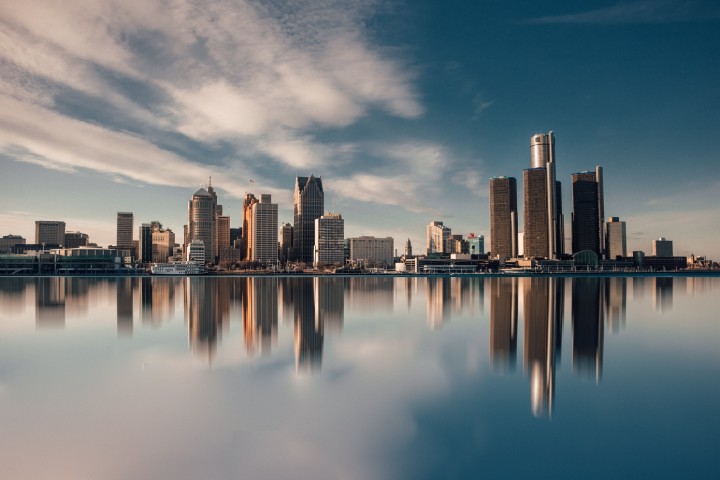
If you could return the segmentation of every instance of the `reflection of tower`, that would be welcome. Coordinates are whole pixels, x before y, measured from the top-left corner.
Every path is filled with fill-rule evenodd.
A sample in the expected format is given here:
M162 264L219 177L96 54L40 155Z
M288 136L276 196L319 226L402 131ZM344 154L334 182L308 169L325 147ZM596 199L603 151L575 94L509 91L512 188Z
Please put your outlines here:
M278 281L279 313L279 317L281 317L284 325L290 325L293 323L294 315L294 284L295 280L285 277L280 277Z
M517 351L517 325L518 303L517 278L491 278L491 282L490 345L490 360L492 368L497 372L515 371Z
M342 332L344 320L344 278L320 278L316 277L314 280L316 325L322 325L324 331L331 335L338 335Z
M441 328L444 322L449 322L451 318L451 282L449 277L430 277L426 279L427 283L427 322L430 327L434 329Z
M117 299L116 303L117 309L117 331L118 337L131 337L133 333L133 287L132 282L138 280L135 278L126 277L117 279Z
M558 318L564 306L558 300L564 297L564 279L550 278L525 278L524 283L524 316L525 320L524 367L525 375L530 375L531 385L531 403L533 414L537 416L552 415L554 404L554 391Z
M646 277L634 277L633 279L632 288L633 300L640 300L644 299L645 292L646 288Z
M66 293L65 294L65 312L72 318L82 318L87 316L89 312L89 299L90 281L96 279L91 279L79 277L77 278L67 278L65 282Z
M194 354L200 357L206 357L210 363L217 352L217 343L221 333L218 327L218 319L215 300L215 294L217 279L207 278L197 278L191 277L185 279L185 305L190 348Z
M673 300L673 277L653 277L653 300L654 310L662 313L666 313L672 310Z
M602 376L603 347L604 339L604 324L601 315L602 310L601 283L604 279L600 279L596 277L588 278L574 278L572 285L572 346L573 372L580 377L587 378L594 376L598 384Z
M296 282L295 312L294 327L294 338L297 373L313 373L320 370L322 361L322 352L324 335L322 323L316 323L314 285L313 279L299 278Z
M243 304L243 329L245 346L248 356L253 356L259 348L260 355L270 355L272 346L277 344L278 316L277 306L278 302L277 278L263 278L251 277L246 279L247 291Z
M627 278L623 277L604 278L604 309L605 321L608 327L608 331L613 334L619 333L620 329L625 327L626 317Z
M412 300L413 288L417 288L417 278L413 277L405 277L405 290L406 302L408 311L410 311Z
M66 279L61 277L42 277L37 279L36 288L36 328L64 328L65 324L65 285Z
M26 301L26 285L33 279L23 278L4 278L2 282L2 289L0 289L0 313L4 316L10 317L22 315L25 311Z

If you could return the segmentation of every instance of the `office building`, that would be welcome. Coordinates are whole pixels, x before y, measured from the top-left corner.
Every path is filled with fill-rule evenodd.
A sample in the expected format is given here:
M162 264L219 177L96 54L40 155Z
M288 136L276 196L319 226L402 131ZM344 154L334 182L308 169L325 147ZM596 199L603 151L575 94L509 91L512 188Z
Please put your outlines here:
M500 256L501 259L517 257L517 190L515 177L493 177L490 181L490 206L491 240L491 255L495 257Z
M199 239L194 239L188 244L187 248L187 252L186 261L190 262L194 262L202 264L206 263L206 257L205 246L203 240Z
M231 245L230 240L231 236L230 229L230 216L216 215L216 248L218 258L220 249L228 249Z
M477 236L471 232L466 240L467 244L467 253L474 255L485 255L484 246L484 235Z
M174 255L175 241L175 233L170 229L163 229L159 221L153 221L151 224L152 248L152 263L166 263L169 257Z
M603 167L596 166L595 173L595 179L597 183L598 195L598 232L601 256L599 257L602 259L607 259L607 254L605 245L604 230L604 221L605 217L604 206L604 192Z
M235 248L235 240L242 239L242 228L230 228L230 248Z
M443 225L443 222L433 221L427 228L427 254L436 253L447 253L447 241L451 233L451 229Z
M251 193L246 193L243 203L243 215L242 238L242 242L243 258L250 259L251 241L250 235L252 220L252 205L258 203L258 199Z
M260 261L266 264L275 264L277 261L278 247L278 205L271 203L271 194L260 194L260 202L252 204L251 209L250 233L249 238L250 244L249 255L249 259L255 261Z
M132 212L117 212L117 229L116 246L120 249L131 249L132 247L133 236L134 216Z
M572 226L572 254L588 249L602 257L599 229L601 225L599 214L599 185L595 172L584 172L572 174L572 197L573 201Z
M612 217L604 224L605 244L608 259L613 260L618 256L627 257L626 236L626 223L619 220L619 217Z
M77 248L83 246L88 246L89 242L88 235L80 232L65 232L65 245L62 246L65 248Z
M410 239L408 238L406 242L405 249L405 257L408 258L412 257L412 247Z
M531 169L524 170L524 256L528 258L533 257L555 259L564 252L564 218L562 213L561 190L561 183L556 181L555 162L555 140L552 131L547 135L536 135L531 138Z
M212 263L214 259L216 232L216 216L215 212L216 200L206 189L200 188L188 203L188 219L187 234L185 242L189 246L194 240L201 240L204 246L205 261L201 263Z
M22 245L26 244L26 239L19 235L14 235L10 234L0 238L0 253L10 253L15 245Z
M64 247L65 243L65 230L66 224L62 221L36 221L35 244L58 244Z
M294 215L293 244L295 255L298 261L309 263L313 262L313 258L315 235L315 219L320 218L324 211L324 194L321 177L315 178L312 174L308 177L296 177L296 182L294 196Z
M524 232L519 232L518 235L518 257L523 257L524 255Z
M381 238L377 238L370 236L360 236L362 237L348 239L350 242L350 259L353 261L362 260L366 261L373 260L381 264L392 265L394 262L394 239L391 237Z
M279 240L280 244L280 248L282 259L285 262L293 260L293 255L291 255L293 247L292 248L293 240L293 229L292 225L287 223L283 223L280 229Z
M139 229L139 235L137 257L137 261L140 263L149 263L153 262L153 246L152 237L153 229L152 225L147 223L140 226Z
M326 214L315 220L315 266L320 262L331 263L338 263L342 266L344 263L344 221L340 214L326 212Z
M662 237L657 240L653 240L653 256L664 257L673 257L673 242Z
M461 235L449 235L446 244L446 253L467 253L467 244Z

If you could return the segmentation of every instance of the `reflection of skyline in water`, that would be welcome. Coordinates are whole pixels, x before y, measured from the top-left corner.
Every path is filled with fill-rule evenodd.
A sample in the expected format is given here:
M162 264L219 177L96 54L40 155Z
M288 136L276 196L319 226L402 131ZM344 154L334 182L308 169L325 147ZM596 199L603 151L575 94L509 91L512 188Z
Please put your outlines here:
M498 373L514 372L516 367L517 347L518 294L518 278L490 278L491 289L490 312L490 361L494 371Z
M602 317L602 298L601 279L593 277L575 279L572 283L572 351L573 372L582 378L595 377L598 384L602 376L603 345L604 333L604 323Z

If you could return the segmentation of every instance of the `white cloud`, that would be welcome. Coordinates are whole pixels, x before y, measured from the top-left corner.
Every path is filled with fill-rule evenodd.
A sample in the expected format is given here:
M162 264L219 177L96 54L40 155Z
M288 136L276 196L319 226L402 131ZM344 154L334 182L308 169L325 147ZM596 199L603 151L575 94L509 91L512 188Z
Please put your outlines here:
M633 23L650 23L679 22L703 20L717 20L720 16L720 7L710 2L706 2L690 0L648 0L631 3L623 3L613 6L580 13L545 17L529 20L523 23L536 24L571 23L600 24Z

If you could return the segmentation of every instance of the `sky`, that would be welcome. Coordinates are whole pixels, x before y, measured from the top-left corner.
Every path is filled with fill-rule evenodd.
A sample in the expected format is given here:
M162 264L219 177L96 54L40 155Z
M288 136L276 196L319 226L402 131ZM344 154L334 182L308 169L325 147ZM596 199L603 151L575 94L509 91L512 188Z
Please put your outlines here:
M552 130L556 138L557 177L562 183L567 238L572 210L571 174L604 166L605 213L627 222L628 250L652 251L652 240L662 236L674 241L675 254L720 257L720 154L716 144L720 121L720 4L713 0L569 1L459 1L291 0L287 1L163 0L32 1L0 0L0 235L19 234L34 242L34 220L62 220L100 245L116 244L116 211L133 211L136 225L157 220L180 235L187 220L187 200L210 177L233 227L240 227L244 192L269 193L279 206L279 222L292 222L292 195L296 176L323 176L326 209L343 214L346 236L392 236L400 253L409 237L416 253L425 249L426 225L441 220L456 234L484 235L490 248L488 180L504 174L518 178L519 205L522 209L522 170L530 167L529 137Z

